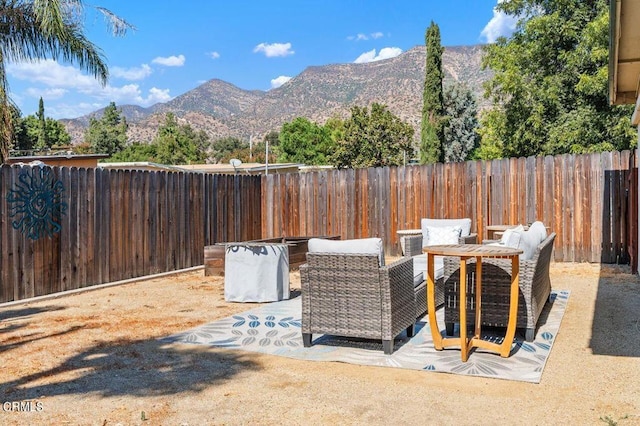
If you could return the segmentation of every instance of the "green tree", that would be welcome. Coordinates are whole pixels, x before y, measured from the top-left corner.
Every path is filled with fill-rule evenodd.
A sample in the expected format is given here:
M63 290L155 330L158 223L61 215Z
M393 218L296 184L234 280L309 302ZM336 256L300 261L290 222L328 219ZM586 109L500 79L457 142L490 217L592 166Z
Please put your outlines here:
M216 140L211 145L211 153L210 158L212 158L214 163L228 163L231 159L236 158L244 162L249 162L249 143L236 137L225 137Z
M442 70L442 57L443 49L441 45L439 26L432 21L425 34L426 52L426 64L423 94L423 105L421 127L420 160L421 164L443 162L444 158L443 145L444 141L443 98L443 82L444 74Z
M46 139L50 147L57 147L68 146L71 141L71 137L67 131L65 127L60 121L47 117L45 123L45 129Z
M494 70L494 77L486 84L486 94L495 106L481 117L481 146L477 153L478 158L515 157L548 154L575 153L614 149L627 149L635 145L635 131L630 125L631 107L610 106L608 100L608 2L604 0L581 1L569 0L552 2L544 0L505 0L496 6L503 12L520 18L516 32L509 38L500 38L496 43L485 46L483 65Z
M156 161L163 164L175 165L176 164L192 164L203 163L206 159L206 148L209 144L208 137L203 131L197 132L192 129L188 124L180 125L173 113L167 113L165 117L165 123L158 129L158 133L153 143L156 147Z
M273 163L277 162L280 152L279 132L275 131L270 131L272 132L267 133L263 139L263 140L255 144L253 148L252 161L260 163L265 163L266 158L267 144L268 143L269 163Z
M356 106L351 109L351 117L344 122L343 139L338 142L335 153L332 157L333 164L338 168L351 167L359 168L370 167L380 167L404 164L405 158L409 158L413 155L412 140L414 132L412 127L390 112L385 105L373 103L370 110L366 107L360 107Z
M44 105L42 97L40 97L39 102L39 108L36 116L38 120L38 139L36 144L36 148L41 149L50 147L49 141L47 140L46 123L46 119L44 111Z
M300 163L310 165L323 165L328 164L330 154L333 150L334 144L327 129L303 117L298 117L291 122L283 124L279 137L280 144L279 145L280 152L278 160L282 162L287 162Z
M444 162L460 162L469 159L473 152L477 147L479 143L479 135L477 131L478 125L476 100L474 95L468 87L456 82L447 87L444 94L444 112L447 118L446 125L444 128L444 143L443 147L444 155Z
M128 145L122 150L116 153L105 161L108 162L157 162L156 158L157 156L157 146L154 144L135 142L129 145Z
M40 150L60 146L65 146L69 145L71 138L63 124L58 121L48 117L45 119L44 130L44 138L48 143L44 146L40 146L39 142L42 138L42 124L39 118L33 115L22 118L18 117L14 119L14 138L13 143L14 149L21 150Z
M336 143L344 138L345 121L337 116L333 116L326 120L324 127L328 130L332 140Z
M104 110L100 119L92 118L90 120L89 126L85 133L85 142L89 144L95 153L113 155L124 148L127 140L127 132L128 126L126 119L116 107L115 103L111 102Z
M86 38L82 28L84 4L81 0L25 0L21 1L0 1L0 14L2 21L0 28L0 164L6 160L14 132L15 117L21 115L13 113L18 109L9 96L9 88L6 70L6 62L20 62L51 58L60 59L77 65L97 78L102 84L106 84L108 77L108 70L105 59L99 49ZM123 35L133 26L103 7L94 8L106 18L113 35Z

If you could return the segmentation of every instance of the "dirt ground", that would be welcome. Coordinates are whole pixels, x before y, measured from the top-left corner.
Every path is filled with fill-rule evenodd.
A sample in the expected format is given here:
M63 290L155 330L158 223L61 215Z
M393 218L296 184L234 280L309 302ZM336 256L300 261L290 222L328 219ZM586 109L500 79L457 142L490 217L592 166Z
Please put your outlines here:
M640 425L640 279L626 268L585 264L553 264L552 269L552 288L571 290L568 307L540 383L536 384L418 371L294 360L275 356L190 345L161 345L156 339L252 308L256 304L234 304L223 301L223 278L204 276L203 269L40 301L0 307L0 404L0 425L211 425L404 424L579 424ZM299 288L299 273L291 272L291 288Z

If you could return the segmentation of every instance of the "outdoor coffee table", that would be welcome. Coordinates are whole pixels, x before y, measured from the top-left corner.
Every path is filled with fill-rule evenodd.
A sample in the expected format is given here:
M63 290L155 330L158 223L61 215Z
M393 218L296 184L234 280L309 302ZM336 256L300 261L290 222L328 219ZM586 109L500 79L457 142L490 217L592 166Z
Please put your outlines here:
M509 357L515 333L517 317L519 288L519 256L524 251L514 248L472 244L456 244L454 245L439 245L423 247L423 251L427 254L427 300L429 320L435 349L440 350L449 346L460 346L462 362L466 362L470 351L474 347L486 349L499 353L501 357ZM508 323L505 336L501 344L487 341L481 338L482 257L501 258L510 258L512 262L512 272L510 294L510 305ZM436 321L434 266L434 260L436 255L460 257L460 295L459 299L460 317L460 338L443 338ZM467 335L466 300L467 260L471 258L476 258L476 281L475 326L474 335L468 339Z

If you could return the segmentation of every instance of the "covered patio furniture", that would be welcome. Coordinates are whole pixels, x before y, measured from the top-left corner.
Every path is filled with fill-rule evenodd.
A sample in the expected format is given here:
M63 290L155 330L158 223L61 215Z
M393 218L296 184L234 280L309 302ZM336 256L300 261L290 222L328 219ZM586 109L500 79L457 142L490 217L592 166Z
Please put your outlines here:
M416 317L412 259L408 258L401 259L389 265L384 265L384 257L382 253L382 240L378 238L336 241L313 239L309 241L309 251L307 255L307 262L300 267L302 295L302 332L304 347L312 346L312 334L324 334L349 337L381 340L385 355L394 351L394 338L405 330L409 337L413 336Z

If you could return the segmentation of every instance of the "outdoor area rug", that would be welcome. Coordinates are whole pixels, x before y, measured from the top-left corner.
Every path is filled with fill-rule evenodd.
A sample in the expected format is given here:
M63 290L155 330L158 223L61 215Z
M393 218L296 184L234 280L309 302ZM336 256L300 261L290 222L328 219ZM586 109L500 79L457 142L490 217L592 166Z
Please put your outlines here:
M205 345L263 353L310 361L335 361L363 365L401 368L538 383L558 332L569 296L569 291L552 291L550 303L546 304L539 320L535 341L531 342L524 341L524 336L517 332L510 358L502 358L497 354L477 348L471 352L466 363L462 362L459 348L455 346L439 351L434 350L427 315L418 321L414 338L407 338L404 332L397 337L393 354L385 355L382 350L382 342L325 335L313 335L313 346L307 349L303 346L301 332L301 297L272 303L177 334L160 339L166 343L181 343ZM483 329L483 337L500 343L504 329ZM437 312L438 322L444 334L443 308Z

